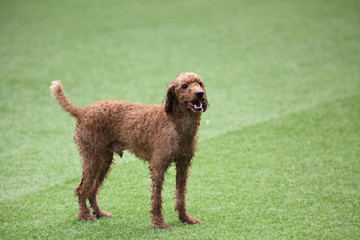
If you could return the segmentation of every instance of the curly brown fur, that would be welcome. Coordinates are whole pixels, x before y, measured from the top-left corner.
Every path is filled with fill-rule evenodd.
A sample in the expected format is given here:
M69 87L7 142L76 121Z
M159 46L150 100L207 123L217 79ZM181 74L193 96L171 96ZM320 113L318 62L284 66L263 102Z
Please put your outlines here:
M171 226L165 223L162 214L162 199L161 194L165 173L173 161L176 166L176 175L175 208L181 221L189 224L200 223L197 219L190 217L186 209L185 197L187 180L192 159L197 148L197 134L200 123L201 112L205 112L208 106L207 98L202 78L194 73L181 73L168 86L165 105L150 105L121 101L102 101L80 108L71 103L63 91L61 83L57 81L53 82L51 88L52 93L61 107L77 119L77 123L74 137L82 157L82 179L75 191L79 204L78 218L82 220L94 220L96 218L113 216L100 209L97 202L97 193L108 173L113 160L113 154L118 153L121 158L125 149L148 162L152 180L151 189L151 205L152 223L155 228L171 228ZM87 198L93 211L92 216L86 202Z

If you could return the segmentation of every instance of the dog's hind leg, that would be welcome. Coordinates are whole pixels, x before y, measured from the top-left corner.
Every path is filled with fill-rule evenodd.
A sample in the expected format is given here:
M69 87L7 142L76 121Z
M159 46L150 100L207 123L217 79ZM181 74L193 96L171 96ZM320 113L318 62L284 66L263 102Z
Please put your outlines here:
M79 207L79 211L78 216L80 220L93 220L100 217L110 216L112 215L102 211L99 207L97 202L96 197L98 190L107 174L110 168L113 158L113 153L109 151L104 147L96 146L98 145L89 146L78 140L79 151L83 158L82 163L83 170L82 175L82 179L80 183L75 190L75 193L78 197ZM89 200L90 204L94 212L95 217L94 216L91 215L86 203L87 198Z
M89 199L90 204L92 209L93 209L93 213L96 218L109 217L113 216L112 215L111 213L108 213L100 209L100 208L97 201L97 196L99 188L102 184L108 173L110 169L110 167L113 161L113 153L108 151L102 154L98 159L99 165L97 169L96 177L93 181L93 187L90 194Z
M96 219L92 216L91 215L89 209L86 204L86 198L87 200L86 193L86 188L84 178L85 173L83 171L83 177L81 181L75 190L75 194L78 198L79 208L78 216L79 220L84 220L86 221L90 220L94 220Z

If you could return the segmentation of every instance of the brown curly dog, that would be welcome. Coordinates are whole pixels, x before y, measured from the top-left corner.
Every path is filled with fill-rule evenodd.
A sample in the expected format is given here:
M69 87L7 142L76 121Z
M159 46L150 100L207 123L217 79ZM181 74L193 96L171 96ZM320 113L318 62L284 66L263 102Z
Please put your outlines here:
M107 174L113 161L113 154L117 153L121 158L125 149L148 162L152 180L151 191L151 205L152 223L155 228L171 228L171 226L165 223L162 214L162 199L161 194L165 173L173 161L176 166L176 190L175 197L176 201L175 208L178 212L178 216L181 221L191 225L200 222L187 214L185 199L187 180L192 159L197 148L197 134L202 112L206 111L208 104L203 79L195 73L181 73L168 86L165 105L150 105L121 101L101 101L82 108L75 106L64 93L60 81L52 81L51 91L59 105L67 112L77 119L77 123L74 137L82 157L82 180L75 190L79 205L79 211L78 216L80 220L92 220L96 218L109 217L113 215L100 209L97 202L97 193ZM85 199L89 200L94 216L91 215Z

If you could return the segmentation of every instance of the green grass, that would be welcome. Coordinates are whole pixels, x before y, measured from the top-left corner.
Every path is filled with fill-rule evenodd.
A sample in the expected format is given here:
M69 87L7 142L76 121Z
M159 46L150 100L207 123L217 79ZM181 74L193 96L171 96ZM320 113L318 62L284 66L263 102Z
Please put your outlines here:
M22 239L26 238L57 239L77 238L154 239L360 239L360 234L360 17L360 3L356 1L281 1L76 1L1 1L0 7L0 239ZM147 164L126 153L123 159L118 158L99 196L100 205L115 216L93 222L81 222L77 220L77 201L72 191L80 179L80 158L72 139L75 121L57 107L48 90L51 80L61 79L67 93L75 104L83 106L98 100L119 98L135 102L160 103L164 100L167 84L178 74L185 71L195 71L204 77L211 106L203 116L200 131L199 150L193 164L189 181L187 200L189 213L202 221L201 225L189 226L178 222L174 208L174 167L167 172L164 190L164 214L166 222L174 226L173 230L157 230L152 228L150 217L150 181Z

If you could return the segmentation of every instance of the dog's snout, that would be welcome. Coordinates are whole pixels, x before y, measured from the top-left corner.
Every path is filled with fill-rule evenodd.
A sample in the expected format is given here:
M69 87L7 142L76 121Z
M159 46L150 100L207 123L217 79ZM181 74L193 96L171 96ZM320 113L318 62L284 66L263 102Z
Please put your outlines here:
M203 97L204 93L205 92L199 91L195 93L198 98L201 99Z

